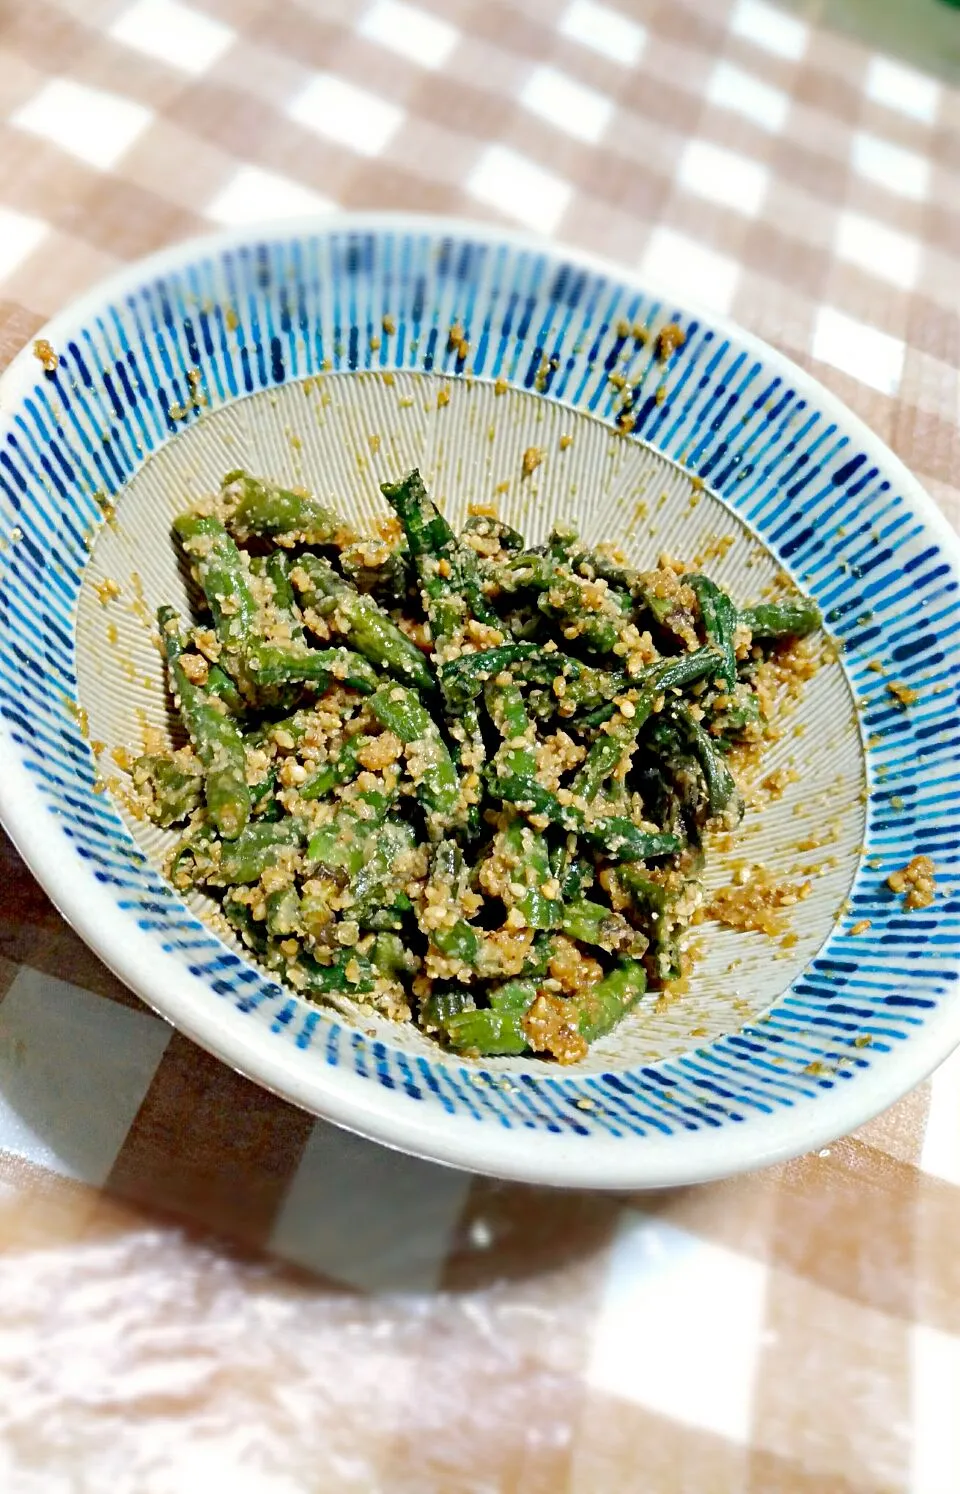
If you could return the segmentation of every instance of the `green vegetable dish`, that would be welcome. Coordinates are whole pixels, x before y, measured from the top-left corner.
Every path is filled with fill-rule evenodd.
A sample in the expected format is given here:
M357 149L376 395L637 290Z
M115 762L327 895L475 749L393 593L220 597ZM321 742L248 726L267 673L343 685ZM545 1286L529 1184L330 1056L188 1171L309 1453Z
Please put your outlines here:
M734 770L761 743L792 649L821 626L816 607L795 595L741 611L713 581L666 560L647 573L631 569L611 546L589 547L566 526L533 549L491 510L473 511L458 536L413 473L381 490L394 514L377 537L360 537L316 499L236 471L225 478L220 492L175 520L173 530L206 604L192 623L165 606L157 614L170 687L185 746L136 758L132 771L139 811L162 827L184 827L167 869L175 888L214 894L228 927L265 967L307 998L330 1002L346 997L418 1027L461 1054L539 1055L574 1063L652 990L681 977L681 939L702 901L703 840L707 826L735 830L743 805Z

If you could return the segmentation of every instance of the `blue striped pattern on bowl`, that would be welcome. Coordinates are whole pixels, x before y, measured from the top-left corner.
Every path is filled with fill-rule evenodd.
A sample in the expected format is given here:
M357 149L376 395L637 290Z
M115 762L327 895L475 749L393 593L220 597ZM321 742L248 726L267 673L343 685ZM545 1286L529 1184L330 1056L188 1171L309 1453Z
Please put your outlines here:
M807 1145L876 1109L930 1067L956 1040L960 905L953 890L958 857L960 633L955 544L901 466L823 391L753 339L625 283L605 268L479 230L385 219L214 239L174 251L93 297L51 329L60 363L50 376L27 354L5 376L0 434L0 703L4 817L32 865L91 942L151 1001L224 1056L298 1100L366 1131L465 1165L552 1178L569 1163L570 1180L641 1181L706 1175ZM818 955L763 1019L667 1062L581 1076L531 1063L512 1073L404 1051L294 997L217 939L184 905L144 856L98 782L77 699L74 623L81 578L104 508L148 457L209 408L324 370L414 369L505 381L615 423L619 399L609 380L629 326L673 323L686 334L665 375L651 338L633 381L633 439L685 464L758 533L815 596L840 641L870 743L866 847L847 911ZM921 851L935 858L943 889L932 909L907 915L883 882L888 871ZM904 711L867 664L879 656L921 698ZM523 1149L552 1135L565 1143L550 1162L523 1161ZM608 1144L640 1137L657 1143L655 1166ZM471 347L466 361L447 337L457 318ZM163 976L136 971L161 950ZM215 1005L231 1012L220 1042ZM851 941L848 928L866 918L871 927ZM182 985L176 1002L166 994L175 971ZM206 406L193 399L195 369Z

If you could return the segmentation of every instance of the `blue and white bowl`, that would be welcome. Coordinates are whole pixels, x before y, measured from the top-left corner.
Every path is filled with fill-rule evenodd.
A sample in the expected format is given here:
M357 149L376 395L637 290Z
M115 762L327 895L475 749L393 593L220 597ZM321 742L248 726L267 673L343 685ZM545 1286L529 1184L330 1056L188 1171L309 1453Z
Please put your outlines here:
M49 374L28 348L0 382L0 809L19 850L67 918L113 970L160 1013L228 1063L305 1108L402 1149L480 1171L552 1183L636 1188L697 1181L801 1153L863 1122L921 1079L959 1040L957 846L960 796L958 540L893 454L825 390L758 340L587 258L485 228L435 220L376 215L231 232L176 247L114 277L45 329L59 362ZM774 793L760 788L733 849L714 848L710 877L718 885L745 861L809 888L782 939L700 926L698 959L686 993L648 1002L572 1071L525 1059L472 1063L444 1054L414 1030L356 1010L319 1009L279 986L211 927L204 898L183 901L161 875L168 836L134 817L113 752L167 726L161 662L149 632L157 603L187 601L168 530L171 515L239 465L312 487L358 521L379 511L378 482L417 465L453 517L496 494L503 515L537 538L561 514L648 564L663 550L700 561L746 604L784 569L817 599L843 652L811 678L758 775L777 774ZM939 894L929 910L906 913L885 878L919 852L935 859ZM673 323L684 339L666 363L658 357L657 333ZM632 394L633 430L617 430L625 390ZM905 708L887 688L894 681L917 693ZM524 478L522 454L535 446L543 458Z

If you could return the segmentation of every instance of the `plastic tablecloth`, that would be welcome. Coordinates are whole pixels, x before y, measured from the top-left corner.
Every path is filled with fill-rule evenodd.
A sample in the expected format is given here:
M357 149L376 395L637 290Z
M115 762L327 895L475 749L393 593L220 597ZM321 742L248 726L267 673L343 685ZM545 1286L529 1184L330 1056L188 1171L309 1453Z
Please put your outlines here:
M851 1494L956 1494L960 1479L960 1063L950 1060L929 1083L847 1140L774 1170L699 1189L621 1197L495 1183L402 1157L334 1130L256 1088L173 1032L119 985L68 929L6 843L0 873L0 1488L7 1494L187 1494L219 1486L243 1494ZM891 444L954 522L960 517L960 92L762 0L8 0L0 6L0 362L82 289L127 260L213 225L340 206L423 209L519 223L657 277L739 320L815 372Z

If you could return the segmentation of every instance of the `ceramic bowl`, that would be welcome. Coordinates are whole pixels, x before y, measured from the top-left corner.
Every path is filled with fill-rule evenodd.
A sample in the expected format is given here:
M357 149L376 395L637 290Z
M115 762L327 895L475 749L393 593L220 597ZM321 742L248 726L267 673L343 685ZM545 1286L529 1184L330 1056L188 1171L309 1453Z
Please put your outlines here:
M481 226L375 214L240 230L177 246L123 272L65 311L43 334L58 358L51 371L27 348L0 382L0 811L21 853L67 918L110 967L156 1010L226 1062L300 1106L401 1149L478 1171L557 1184L631 1188L692 1182L798 1154L856 1126L917 1083L960 1038L956 872L960 788L958 540L898 460L826 390L756 338L586 257ZM114 751L167 724L162 667L150 630L158 602L187 603L169 528L171 516L238 466L315 489L360 523L381 511L378 484L417 465L453 520L473 501L497 499L503 516L537 540L561 516L648 565L663 551L700 562L745 605L784 570L818 601L839 646L779 725L736 845L711 852L708 878L716 887L749 862L807 891L777 938L701 924L688 989L648 1000L582 1064L565 1070L528 1058L473 1063L444 1053L415 1030L358 1011L321 1009L285 990L209 927L203 896L184 901L161 875L169 837L134 817ZM885 879L919 853L934 858L939 888L933 906L908 913ZM664 326L680 330L669 358L662 358ZM523 454L533 447L542 458L525 476Z

